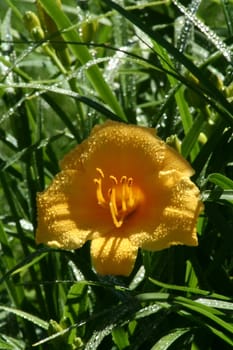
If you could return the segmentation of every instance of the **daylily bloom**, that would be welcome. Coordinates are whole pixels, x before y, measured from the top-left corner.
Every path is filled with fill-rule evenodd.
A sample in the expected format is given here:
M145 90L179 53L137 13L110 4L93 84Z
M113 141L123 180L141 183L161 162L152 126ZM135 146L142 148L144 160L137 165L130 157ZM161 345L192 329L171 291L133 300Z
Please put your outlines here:
M67 154L61 163L61 172L57 174L54 180L47 190L38 194L37 200L38 210L38 226L36 234L36 243L44 243L50 246L65 249L74 249L82 247L86 241L91 240L91 252L92 262L96 271L101 274L129 275L133 269L137 254L138 248L153 251L159 250L180 244L194 246L198 245L196 230L196 222L202 206L199 196L199 190L189 178L194 172L188 163L177 152L156 136L154 129L108 121L102 125L94 126L90 136L73 150Z

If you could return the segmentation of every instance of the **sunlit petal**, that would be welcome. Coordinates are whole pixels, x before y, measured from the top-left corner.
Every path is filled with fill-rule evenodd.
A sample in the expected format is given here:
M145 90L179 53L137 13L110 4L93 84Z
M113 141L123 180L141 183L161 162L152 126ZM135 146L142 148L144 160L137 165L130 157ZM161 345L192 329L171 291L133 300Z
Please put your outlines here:
M44 243L50 246L66 249L75 249L81 247L86 241L94 236L96 229L98 233L104 234L112 228L111 216L107 213L102 211L96 203L95 192L95 187L92 181L87 182L87 177L82 173L72 170L67 170L58 174L49 188L44 192L37 195L38 219L38 224L36 236L37 243Z
M91 253L93 265L96 270L99 274L125 275L125 276L129 275L133 268L137 255L137 247L132 246L129 240L126 238L107 236L108 237L103 237L92 240L91 245Z

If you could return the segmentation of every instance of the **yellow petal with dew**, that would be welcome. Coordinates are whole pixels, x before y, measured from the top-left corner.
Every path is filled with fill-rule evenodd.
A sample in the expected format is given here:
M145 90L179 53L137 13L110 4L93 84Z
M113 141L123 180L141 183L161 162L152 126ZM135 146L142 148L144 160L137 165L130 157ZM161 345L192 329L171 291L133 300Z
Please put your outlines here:
M167 248L173 245L181 244L183 245L196 246L198 243L197 239L196 224L198 216L203 208L200 198L199 191L189 178L181 178L179 182L172 187L164 188L163 194L160 201L158 201L153 207L153 203L148 209L140 223L141 231L139 227L132 228L132 232L129 237L132 243L139 247L149 250L159 250ZM166 175L165 183L170 182Z
M124 175L128 177L135 176L140 178L144 176L145 171L152 171L153 168L163 161L164 157L165 145L163 141L155 137L155 130L147 128L124 124L110 121L94 127L89 137L80 145L79 145L64 158L61 164L61 169L82 169L89 174L95 174L97 168L101 168L107 176L113 175L119 179ZM140 167L144 163L144 170Z
M131 272L134 266L137 255L137 248L131 244L129 240L126 238L117 237L113 236L107 236L94 239L91 243L91 254L93 265L96 271L100 274L104 275L108 274L115 275L123 275L128 276Z
M58 174L50 186L45 192L39 193L37 197L38 219L38 225L36 235L36 239L37 243L44 243L50 246L66 249L75 249L81 247L87 240L92 238L96 230L104 234L112 229L112 223L111 216L106 213L97 205L95 195L95 186L92 180L84 174L74 170L67 170Z

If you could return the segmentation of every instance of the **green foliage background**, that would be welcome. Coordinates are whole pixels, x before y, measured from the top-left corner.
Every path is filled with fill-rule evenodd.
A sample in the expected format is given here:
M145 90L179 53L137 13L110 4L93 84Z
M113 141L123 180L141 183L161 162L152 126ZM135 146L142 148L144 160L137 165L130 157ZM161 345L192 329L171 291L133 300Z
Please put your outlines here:
M1 23L0 88L0 305L0 349L99 349L208 350L231 349L233 345L233 142L232 134L233 116L233 64L232 53L233 31L233 0L156 1L64 0L60 9L56 0L39 0L40 4L56 24L56 31L45 31L34 16L39 14L34 1L2 0L0 14ZM36 246L34 239L36 224L36 193L43 190L59 170L59 160L73 147L87 137L94 125L108 118L157 128L158 136L173 145L189 160L196 172L193 178L201 191L205 209L198 222L199 247L175 247L156 253L140 252L133 272L129 278L96 275L91 268L88 243L78 251L67 252Z

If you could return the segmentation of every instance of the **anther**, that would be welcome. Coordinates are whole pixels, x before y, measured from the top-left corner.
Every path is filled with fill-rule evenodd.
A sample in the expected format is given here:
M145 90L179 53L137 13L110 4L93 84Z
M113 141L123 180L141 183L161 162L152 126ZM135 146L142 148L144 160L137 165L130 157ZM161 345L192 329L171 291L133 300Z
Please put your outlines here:
M102 178L104 178L104 174L101 168L96 168L97 172L99 173Z
M115 176L111 175L109 177L112 181L113 179L113 181L117 186L118 183L117 178Z
M126 176L122 176L120 182L122 184L126 182L127 178Z
M98 204L104 207L105 207L107 203L103 195L102 188L102 180L100 179L94 179L94 183L97 184L97 188L96 193Z
M128 185L131 186L132 186L133 182L133 178L131 177L130 177L127 182L128 182Z

